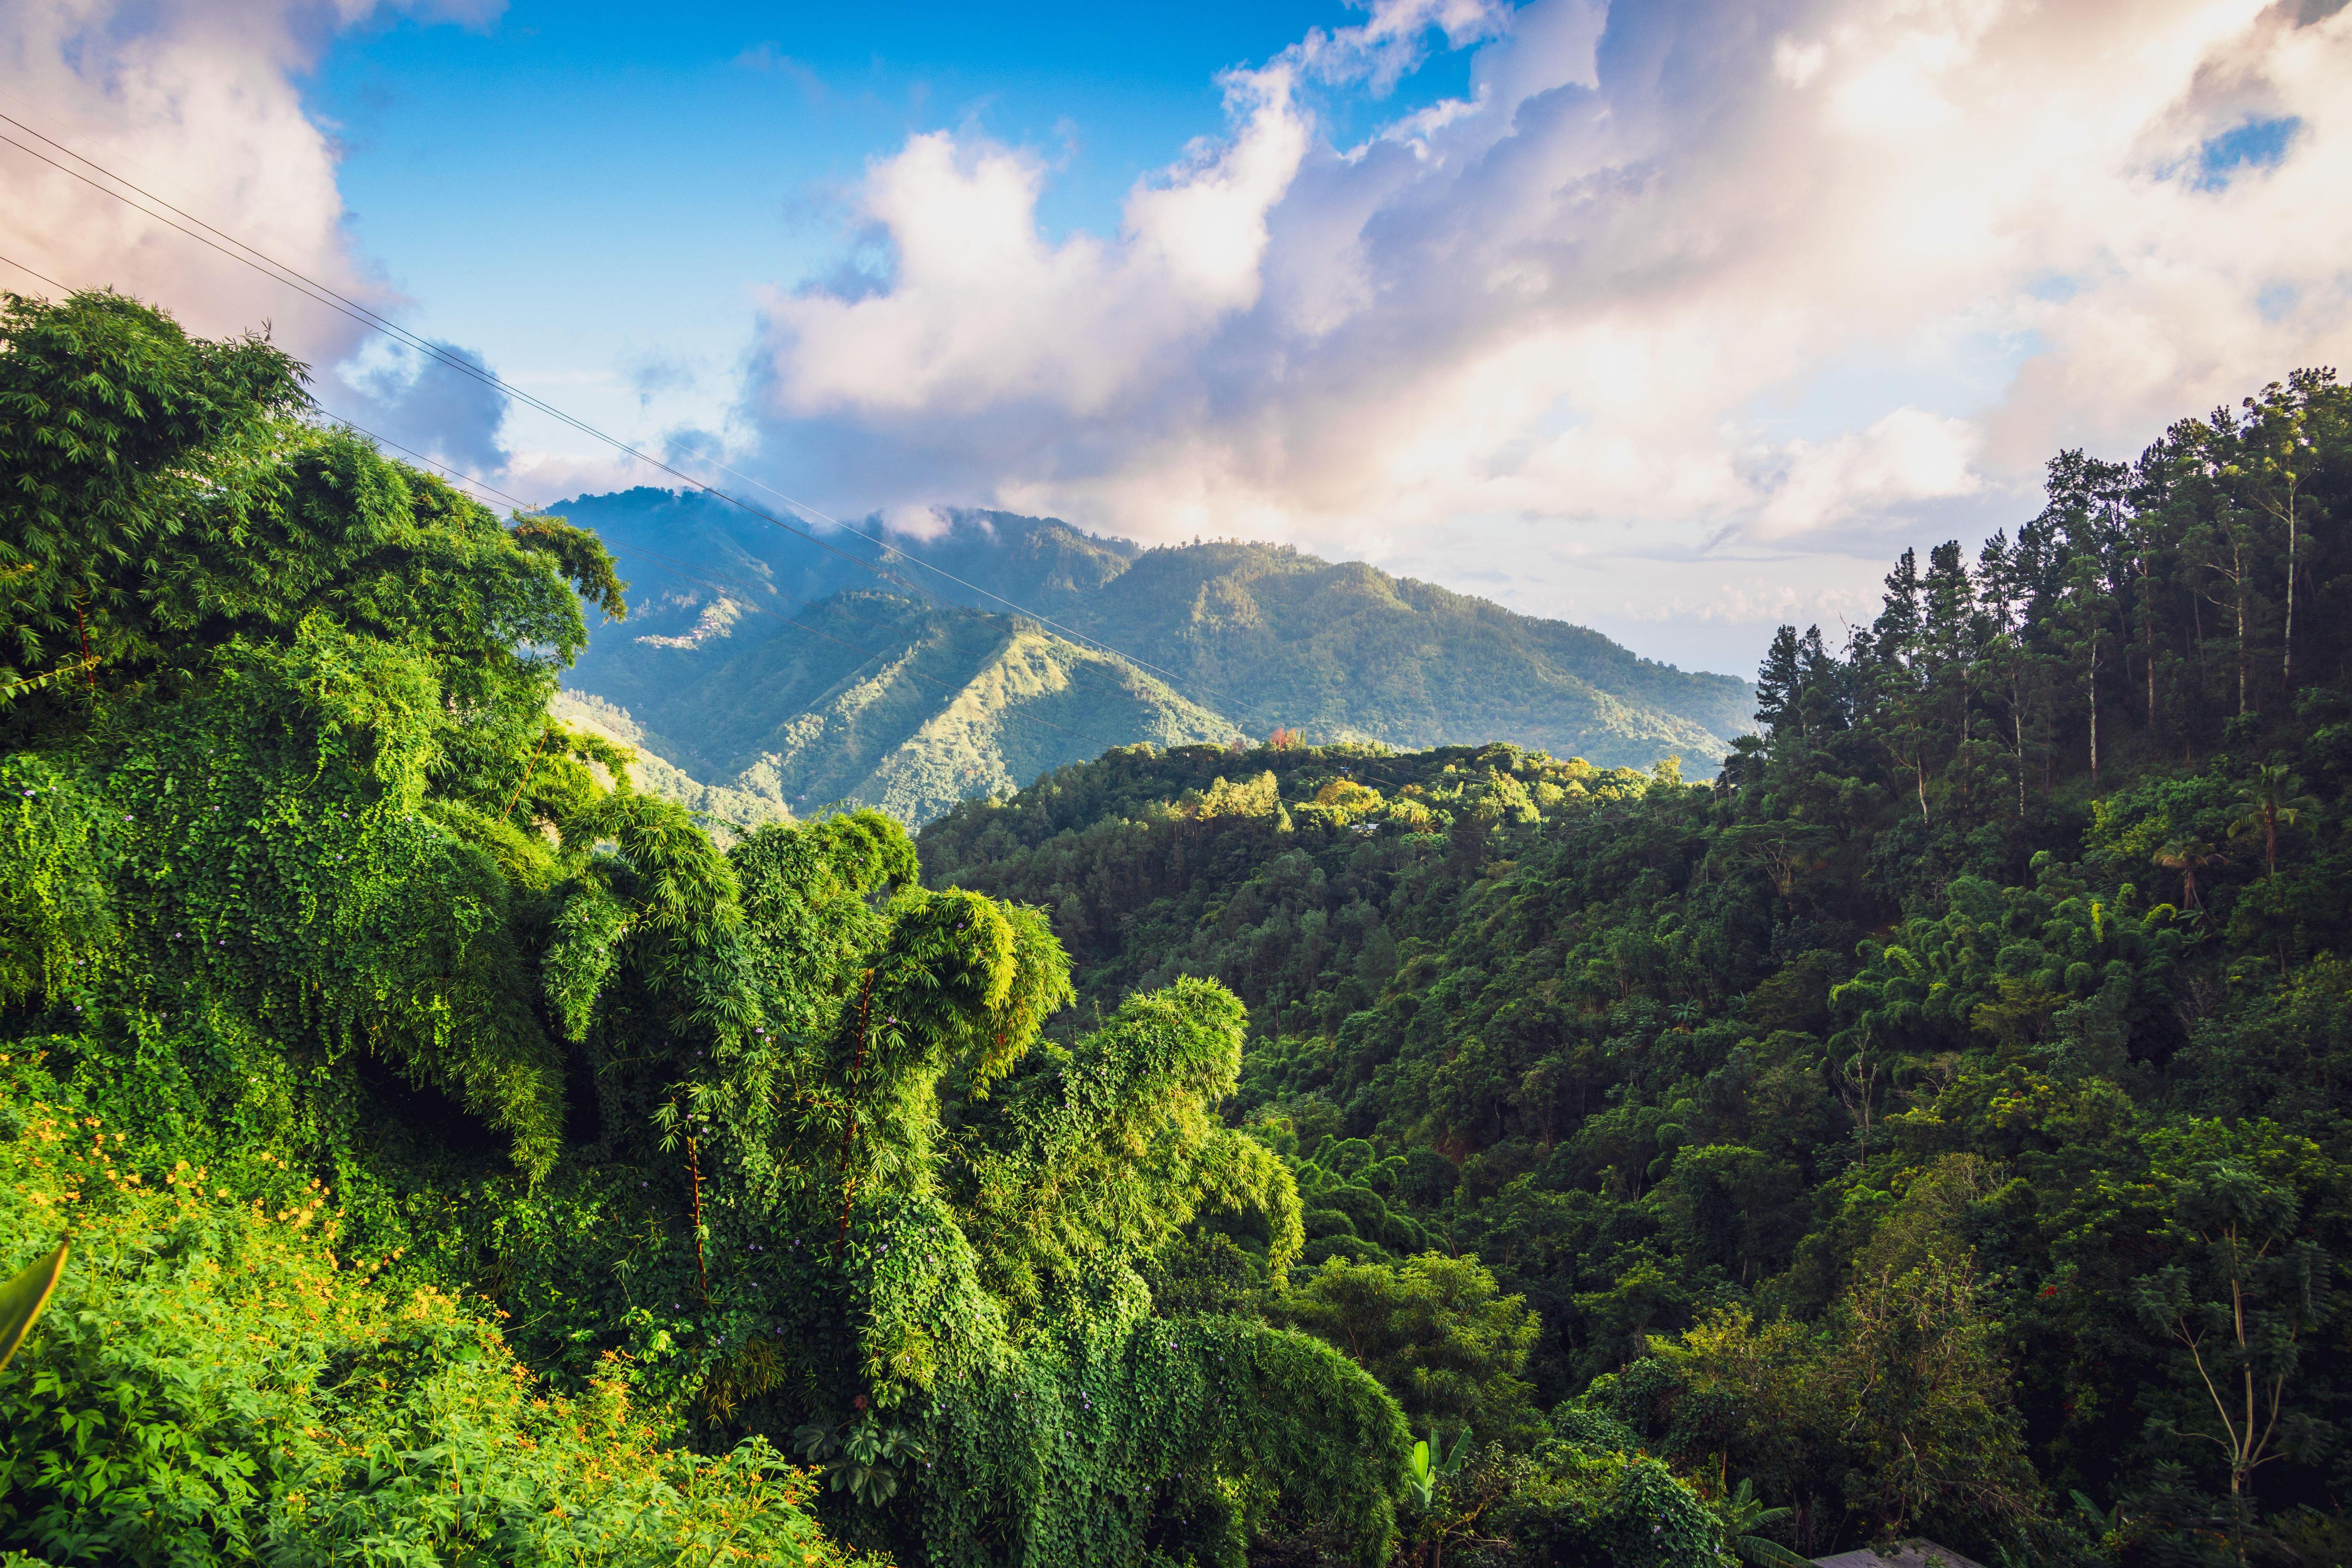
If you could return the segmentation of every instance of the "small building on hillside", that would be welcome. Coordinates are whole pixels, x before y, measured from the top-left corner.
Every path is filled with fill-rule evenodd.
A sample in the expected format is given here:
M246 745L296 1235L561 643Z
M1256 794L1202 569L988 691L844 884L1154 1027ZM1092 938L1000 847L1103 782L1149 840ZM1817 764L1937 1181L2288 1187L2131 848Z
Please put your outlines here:
M1883 1551L1866 1548L1813 1560L1816 1568L1983 1568L1982 1564L1957 1552L1919 1537L1904 1540Z

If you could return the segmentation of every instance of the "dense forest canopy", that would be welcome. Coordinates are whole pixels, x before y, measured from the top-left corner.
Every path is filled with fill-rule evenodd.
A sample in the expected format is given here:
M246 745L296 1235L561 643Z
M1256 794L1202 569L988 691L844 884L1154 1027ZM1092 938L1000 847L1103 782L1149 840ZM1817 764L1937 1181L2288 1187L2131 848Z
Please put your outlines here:
M550 716L562 669L627 594L598 538L553 517L504 518L309 416L299 368L259 339L205 343L137 302L99 292L0 315L0 1271L74 1243L50 1311L0 1375L0 1549L47 1563L634 1563L1730 1564L1925 1533L1994 1563L2339 1563L2347 1322L2333 1274L2352 1214L2341 1082L2352 1061L2342 810L2352 761L2352 434L2333 377L2309 373L2168 434L2132 465L2062 456L2042 514L1968 559L1955 544L1897 564L1881 616L1841 648L1789 628L1762 670L1765 723L1710 782L1485 745L1404 754L1372 745L1128 747L908 831L866 810L714 839L687 809L638 789L625 747Z
M713 496L643 488L567 502L570 520L593 527L633 577L628 624L599 632L565 678L567 689L623 709L648 744L695 778L812 813L870 805L919 825L966 799L1011 791L1048 769L1124 744L1217 743L1281 727L1411 747L1505 738L1605 763L1646 766L1668 753L1711 768L1752 724L1754 688L1740 677L1683 671L1634 654L1599 633L1351 563L1330 563L1282 546L1202 539L1150 548L1004 511L942 513L927 538L885 531L879 517L817 541Z
M1040 1038L1071 998L1066 957L1039 913L968 892L926 890L904 829L871 812L761 829L723 850L677 805L635 791L623 753L547 716L560 668L625 591L597 540L551 517L497 518L440 483L308 421L299 369L259 339L207 344L130 299L98 292L54 305L11 297L0 330L0 538L8 667L0 673L0 1159L9 1166L9 1269L70 1238L76 1250L46 1321L1 1375L0 1547L64 1563L809 1561L871 1551L918 1563L1237 1562L1272 1531L1350 1562L1381 1562L1406 1531L1407 1408L1364 1363L1258 1301L1285 1288L1303 1238L1297 1181L1279 1153L1215 1113L1236 1090L1246 1016L1228 988L1195 977L1121 998L1088 1030ZM1655 1561L1714 1552L1715 1517L1658 1463L1554 1464L1549 1529L1599 1553L1668 1518Z
M1751 1479L1784 1538L1811 1552L1915 1528L1991 1560L2341 1562L2346 1326L2333 1270L2352 1214L2343 1084L2352 1037L2342 812L2352 768L2352 398L2318 371L2170 430L2133 464L2061 455L2041 514L1969 557L1956 542L1898 560L1878 617L1837 648L1816 629L1782 628L1759 676L1764 734L1739 743L1712 784L1591 768L1503 746L1408 754L1349 746L1121 753L940 819L919 840L927 877L1048 909L1087 1000L1197 973L1231 985L1255 1020L1232 1115L1295 1163L1312 1267L1404 1269L1429 1249L1478 1260L1541 1323L1524 1372L1556 1430L1610 1428L1702 1481Z

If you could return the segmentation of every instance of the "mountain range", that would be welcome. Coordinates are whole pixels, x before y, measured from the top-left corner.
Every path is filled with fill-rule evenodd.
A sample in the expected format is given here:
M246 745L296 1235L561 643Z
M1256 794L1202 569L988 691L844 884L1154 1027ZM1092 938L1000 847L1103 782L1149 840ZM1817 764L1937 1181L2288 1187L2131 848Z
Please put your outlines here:
M628 621L601 628L566 682L575 697L602 704L602 722L715 794L698 804L726 820L749 821L748 801L768 801L803 814L825 805L873 805L919 823L967 798L1012 791L1050 768L1126 744L1228 743L1286 727L1319 742L1356 740L1409 748L1501 740L1604 766L1644 766L1667 754L1712 764L1752 722L1755 692L1748 681L1645 660L1599 633L1351 562L1329 562L1284 546L1223 540L1150 548L1049 519L976 509L943 514L927 537L859 527L804 535L707 495L642 488L578 498L554 510L602 535L631 582Z

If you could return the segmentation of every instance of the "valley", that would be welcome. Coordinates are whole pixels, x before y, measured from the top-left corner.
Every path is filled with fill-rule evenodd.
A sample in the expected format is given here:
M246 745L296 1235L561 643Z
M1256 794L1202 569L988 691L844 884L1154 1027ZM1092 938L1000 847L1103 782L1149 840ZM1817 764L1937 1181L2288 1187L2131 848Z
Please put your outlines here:
M929 540L888 535L884 549L845 529L824 533L824 549L712 497L640 490L574 499L556 510L608 540L631 583L631 620L593 636L566 686L623 708L661 756L698 780L803 811L825 803L876 807L919 824L964 800L1023 788L1044 771L1115 746L1226 743L1282 729L1320 740L1373 742L1402 749L1497 739L1609 766L1646 767L1666 754L1710 767L1752 726L1753 689L1741 678L1688 673L1637 656L1594 632L1376 571L1265 545L1213 543L1147 549L1047 519L963 511Z
M1053 601L1046 620L836 581L686 520L658 554L704 553L694 591L623 583L652 526L504 516L310 411L299 367L258 336L210 342L121 294L0 311L0 1547L11 1564L338 1563L1170 1565L1227 1568L1783 1568L1879 1545L2067 1568L2333 1563L2345 1537L2352 1059L2352 393L2308 371L2116 462L2064 452L2014 530L1898 553L1874 618L1842 642L1782 626L1751 685L1650 665L1578 631L1263 546L1142 550L1002 516L931 544L963 577ZM1086 627L1115 627L1172 674L1104 650ZM1334 733L1243 727L1298 709Z

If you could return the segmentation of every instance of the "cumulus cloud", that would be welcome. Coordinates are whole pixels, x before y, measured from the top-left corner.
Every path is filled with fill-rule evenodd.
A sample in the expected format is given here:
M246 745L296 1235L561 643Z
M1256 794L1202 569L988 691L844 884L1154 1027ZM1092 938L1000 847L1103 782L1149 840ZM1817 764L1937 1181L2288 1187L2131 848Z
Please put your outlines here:
M899 507L885 509L880 515L883 525L887 531L922 541L934 540L946 535L953 527L953 517L946 509L936 507Z
M860 297L824 290L771 298L766 310L777 407L810 411L843 405L885 419L908 413L967 416L1015 402L1082 416L1101 414L1168 352L1252 305L1258 293L1267 213L1291 181L1307 147L1307 123L1290 106L1286 68L1234 77L1228 89L1242 127L1228 144L1201 151L1168 182L1135 193L1117 243L1081 235L1052 246L1040 235L1034 212L1045 170L1034 155L996 146L962 147L946 131L920 135L871 173L861 194L865 215L891 236L896 262L891 287Z
M1053 156L964 131L919 133L870 165L850 204L842 267L761 301L747 396L770 478L844 515L875 510L918 532L943 507L993 504L1158 539L1229 533L1286 538L1605 625L1696 628L1693 658L1743 664L1759 623L1865 609L1892 548L2013 521L2058 445L2127 454L2173 419L2303 364L2342 361L2352 327L2352 14L2336 0L1707 0L1674 7L1618 0L1377 0L1359 26L1321 30L1223 79L1229 123L1135 185L1109 233L1050 235L1038 218ZM407 305L347 235L331 129L305 112L297 84L330 37L381 9L375 0L21 0L0 10L8 112L340 290L396 315ZM317 368L329 406L400 441L541 497L643 481L619 461L511 449L501 401L452 371L366 349L363 330L10 147L0 253L75 286L103 281L170 305L196 331L225 334L260 323ZM1373 105L1440 50L1469 51L1467 89L1339 143L1328 107ZM499 0L417 0L408 14L481 23ZM641 405L677 367L650 360L625 372ZM743 63L789 71L774 49Z
M366 329L111 194L136 195L109 173L218 230L371 308L396 315L405 303L348 240L331 131L306 113L295 80L334 34L384 8L427 19L480 25L497 14L504 0L429 0L385 8L370 0L26 0L0 8L0 69L6 79L5 111L30 130L0 126L20 146L0 146L9 198L0 208L0 254L69 287L110 287L168 308L193 332L217 337L268 327L273 340L312 366L322 403L392 439L478 472L505 465L496 433L506 411L503 396L423 356L389 354ZM0 284L26 293L52 293L29 274L0 267Z
M894 255L885 287L773 294L764 304L753 393L776 461L852 507L993 502L1152 538L1264 533L1412 568L1444 537L1517 579L1517 599L1564 613L1604 605L1628 580L1654 605L1708 577L1738 614L1761 562L1844 603L1917 528L1985 529L2027 505L2040 462L2060 444L2129 452L2173 418L2344 351L2351 327L2352 11L2287 0L1790 0L1678 6L1542 0L1518 10L1391 0L1359 27L1322 33L1225 81L1231 129L1134 188L1116 235L1047 240L1035 213L1047 172L1036 156L963 134L922 134L868 170L854 221ZM1319 92L1379 92L1433 47L1472 47L1471 91L1339 147L1318 127Z
M1780 539L1867 513L1902 512L1908 502L1973 495L1983 486L1975 465L1982 437L1968 420L1931 415L1907 406L1891 412L1864 430L1844 432L1818 444L1796 439L1771 455L1780 460L1778 475L1757 487L1769 496L1758 511L1751 532L1760 539Z
M446 341L433 343L437 354L430 355L377 340L336 370L337 379L355 395L338 400L352 406L335 411L379 436L415 451L425 452L465 473L486 476L502 472L511 461L502 430L510 409L508 395L488 381L488 368L479 354Z

